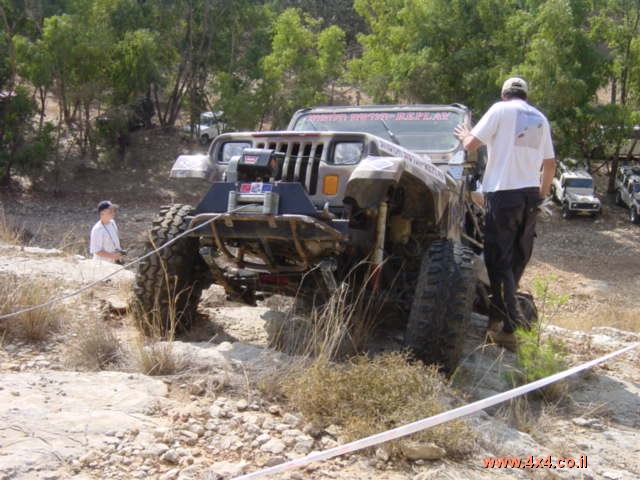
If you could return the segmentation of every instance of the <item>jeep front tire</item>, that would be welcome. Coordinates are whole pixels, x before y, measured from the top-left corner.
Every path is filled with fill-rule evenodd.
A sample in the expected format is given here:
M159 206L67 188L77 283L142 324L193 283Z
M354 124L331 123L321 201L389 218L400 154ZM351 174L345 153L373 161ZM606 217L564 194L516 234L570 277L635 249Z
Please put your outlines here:
M208 269L198 250L198 238L185 236L140 262L134 284L133 310L139 327L147 335L171 336L174 332L187 330L191 327L202 291L212 283L207 275ZM193 213L192 206L176 204L168 207L163 207L153 223L146 246L146 252L150 252L174 240L187 230L188 226L187 216Z
M405 334L405 344L414 358L429 364L440 364L446 372L451 373L457 366L461 356L464 338L470 324L472 308L476 289L476 277L473 266L473 251L463 245L446 240L434 241L423 257L420 272Z

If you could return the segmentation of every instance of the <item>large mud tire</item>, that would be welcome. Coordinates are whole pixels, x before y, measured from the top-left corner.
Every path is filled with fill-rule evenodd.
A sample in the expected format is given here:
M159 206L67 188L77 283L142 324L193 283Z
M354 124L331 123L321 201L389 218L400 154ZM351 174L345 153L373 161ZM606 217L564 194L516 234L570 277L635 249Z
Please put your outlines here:
M476 276L473 259L474 255L472 250L462 245L445 240L434 242L423 256L420 272L405 334L405 345L415 358L429 364L438 364L448 373L453 372L460 361L464 340L470 324L472 310L476 289Z
M134 284L134 301L133 309L136 313L138 324L145 334L160 334L163 338L171 333L188 331L191 327L203 289L211 284L206 275L208 268L198 253L198 238L185 236L155 254L140 262ZM191 206L177 204L162 208L159 214L154 220L144 252L150 252L176 238L188 228L187 216L194 212Z

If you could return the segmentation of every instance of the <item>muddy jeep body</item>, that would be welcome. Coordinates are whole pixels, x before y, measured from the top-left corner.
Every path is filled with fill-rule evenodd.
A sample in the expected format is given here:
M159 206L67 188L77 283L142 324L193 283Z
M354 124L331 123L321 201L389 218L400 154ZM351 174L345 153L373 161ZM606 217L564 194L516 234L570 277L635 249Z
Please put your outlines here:
M184 323L188 323L201 289L214 282L224 286L229 296L253 304L257 295L275 293L322 301L343 281L364 286L372 292L382 289L407 322L407 344L426 360L448 364L455 361L455 338L470 314L477 286L477 255L482 247L479 213L470 200L469 185L474 185L479 172L474 158L469 158L452 132L457 123L471 124L469 111L461 105L415 105L407 106L331 107L302 110L294 115L287 131L226 133L215 138L207 155L178 157L170 174L177 178L202 178L212 184L197 207L175 206L165 209L156 221L157 244L165 243L179 231L193 230L177 251L162 254L176 280L175 291L190 289L189 300L178 302ZM147 270L157 270L152 261L140 266L136 288L138 301L151 310L150 296L162 297L159 284ZM171 264L172 254L194 258ZM348 277L360 269L358 280Z

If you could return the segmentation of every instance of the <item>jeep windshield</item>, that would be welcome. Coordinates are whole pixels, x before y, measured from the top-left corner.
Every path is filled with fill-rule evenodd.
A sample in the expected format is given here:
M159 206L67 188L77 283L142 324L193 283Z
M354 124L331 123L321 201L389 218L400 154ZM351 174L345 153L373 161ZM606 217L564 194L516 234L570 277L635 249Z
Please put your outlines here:
M293 129L297 131L365 132L382 138L414 151L451 151L459 145L459 141L453 134L455 126L463 121L462 113L449 110L419 110L407 111L362 111L326 113L310 112L302 115L297 119Z
M585 189L593 187L592 179L586 178L570 178L565 181L565 186L571 188L583 188Z

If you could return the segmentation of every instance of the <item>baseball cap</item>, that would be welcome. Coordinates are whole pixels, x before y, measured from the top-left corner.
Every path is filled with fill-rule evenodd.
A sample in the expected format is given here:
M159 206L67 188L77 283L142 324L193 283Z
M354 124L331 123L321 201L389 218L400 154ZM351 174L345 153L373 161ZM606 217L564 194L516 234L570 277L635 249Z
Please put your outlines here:
M520 91L526 94L528 93L528 87L527 83L524 79L517 77L512 77L507 79L504 83L502 87L501 94L503 94L508 91Z
M118 205L115 204L108 200L104 200L100 202L99 203L97 207L99 213L103 210L111 208L118 208Z

